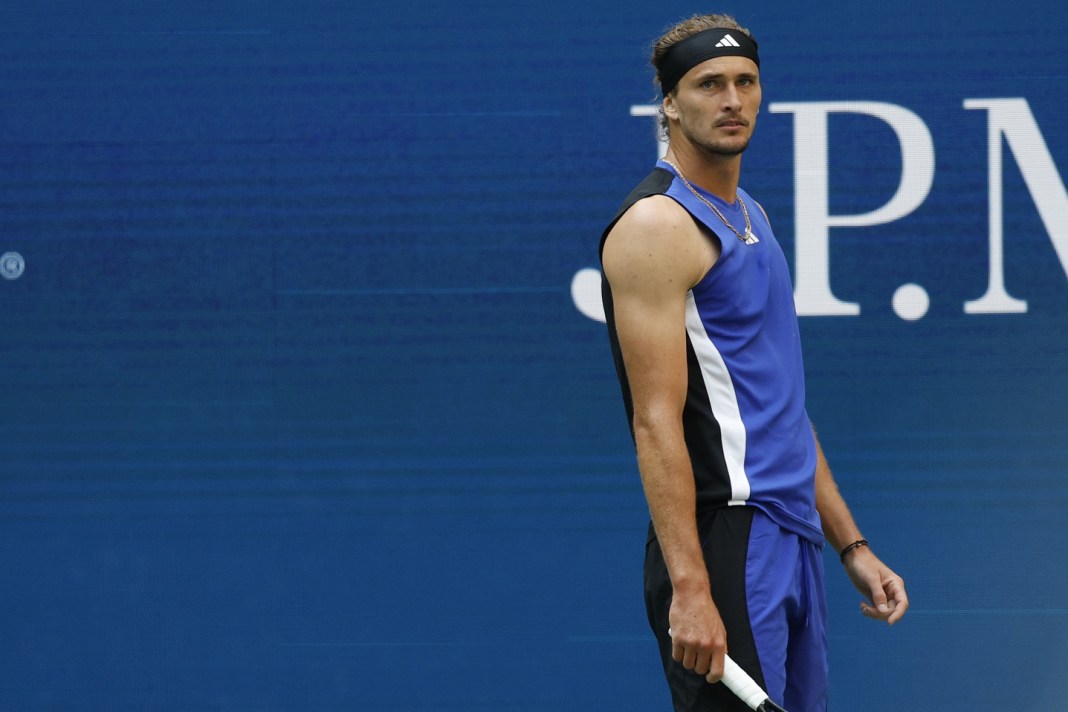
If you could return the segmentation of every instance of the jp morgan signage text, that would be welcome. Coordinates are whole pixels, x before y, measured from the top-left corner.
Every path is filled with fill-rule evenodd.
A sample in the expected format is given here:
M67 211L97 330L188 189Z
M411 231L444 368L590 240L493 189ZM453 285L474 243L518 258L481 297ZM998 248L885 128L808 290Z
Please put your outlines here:
M907 108L890 103L839 101L772 103L767 108L772 113L793 114L795 223L795 303L800 316L859 316L860 304L839 299L830 289L829 232L832 227L867 227L902 219L924 203L932 187L935 173L935 147L925 121ZM1068 193L1026 99L1020 98L964 99L963 109L987 111L988 269L986 292L977 299L965 302L962 309L968 314L1026 313L1027 301L1008 294L1004 283L1003 198L1003 139L1017 165L1063 269L1068 278ZM897 136L901 151L901 175L897 191L879 208L862 214L830 214L828 194L828 115L835 113L851 113L874 117L888 124ZM599 274L592 270L581 270L572 281L572 292L577 308L592 319L604 320L599 293ZM927 308L927 293L917 285L904 285L894 297L894 309L904 319L922 318ZM657 116L658 105L631 106L631 116ZM667 145L660 143L661 156Z

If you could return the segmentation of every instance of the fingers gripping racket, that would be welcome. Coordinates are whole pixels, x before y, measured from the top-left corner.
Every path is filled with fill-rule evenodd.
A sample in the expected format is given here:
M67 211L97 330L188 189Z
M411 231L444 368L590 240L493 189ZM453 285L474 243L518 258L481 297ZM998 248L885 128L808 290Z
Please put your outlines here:
M786 710L771 700L767 693L728 655L724 655L724 672L721 682L750 708L756 712L786 712ZM672 637L672 632L669 628L668 634Z
M749 707L756 712L786 712L783 708L771 700L761 687L740 667L727 655L724 659L724 674L721 681L739 698Z

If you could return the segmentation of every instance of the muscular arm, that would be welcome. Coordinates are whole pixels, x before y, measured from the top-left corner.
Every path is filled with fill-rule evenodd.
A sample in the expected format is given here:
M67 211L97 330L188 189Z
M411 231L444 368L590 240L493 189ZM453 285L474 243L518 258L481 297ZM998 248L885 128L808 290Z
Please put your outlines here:
M681 423L687 388L685 309L688 290L704 275L718 256L717 245L702 235L689 215L670 198L654 196L635 203L608 235L602 257L605 274L612 288L615 324L634 406L633 424L640 472L647 502L673 587L673 596L669 617L673 638L673 658L713 681L722 675L726 636L711 596L709 582L697 531L695 483Z
M870 547L858 547L847 554L844 563L847 574L856 587L868 600L860 603L861 612L866 616L894 624L904 615L908 607L908 600L903 580L873 554ZM816 472L816 505L822 521L825 536L835 552L839 552L851 543L863 538L838 488L817 437L816 442L817 465Z

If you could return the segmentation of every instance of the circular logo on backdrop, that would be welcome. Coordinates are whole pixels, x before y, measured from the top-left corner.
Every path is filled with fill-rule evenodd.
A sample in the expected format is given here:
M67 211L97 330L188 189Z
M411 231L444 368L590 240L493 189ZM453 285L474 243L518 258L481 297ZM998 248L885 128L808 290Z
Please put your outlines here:
M11 251L0 255L0 276L6 279L11 280L17 279L23 274L25 267L25 262L23 257L20 253Z

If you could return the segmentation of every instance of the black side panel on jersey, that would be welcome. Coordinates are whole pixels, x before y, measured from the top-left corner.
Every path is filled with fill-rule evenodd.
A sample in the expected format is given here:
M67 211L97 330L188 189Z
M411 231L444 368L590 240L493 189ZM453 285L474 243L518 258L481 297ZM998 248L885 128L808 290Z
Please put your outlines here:
M692 343L687 336L687 357L688 379L687 394L683 417L684 434L696 482L698 511L723 505L733 499L729 473L722 444L722 432L714 413L699 362L693 349Z

